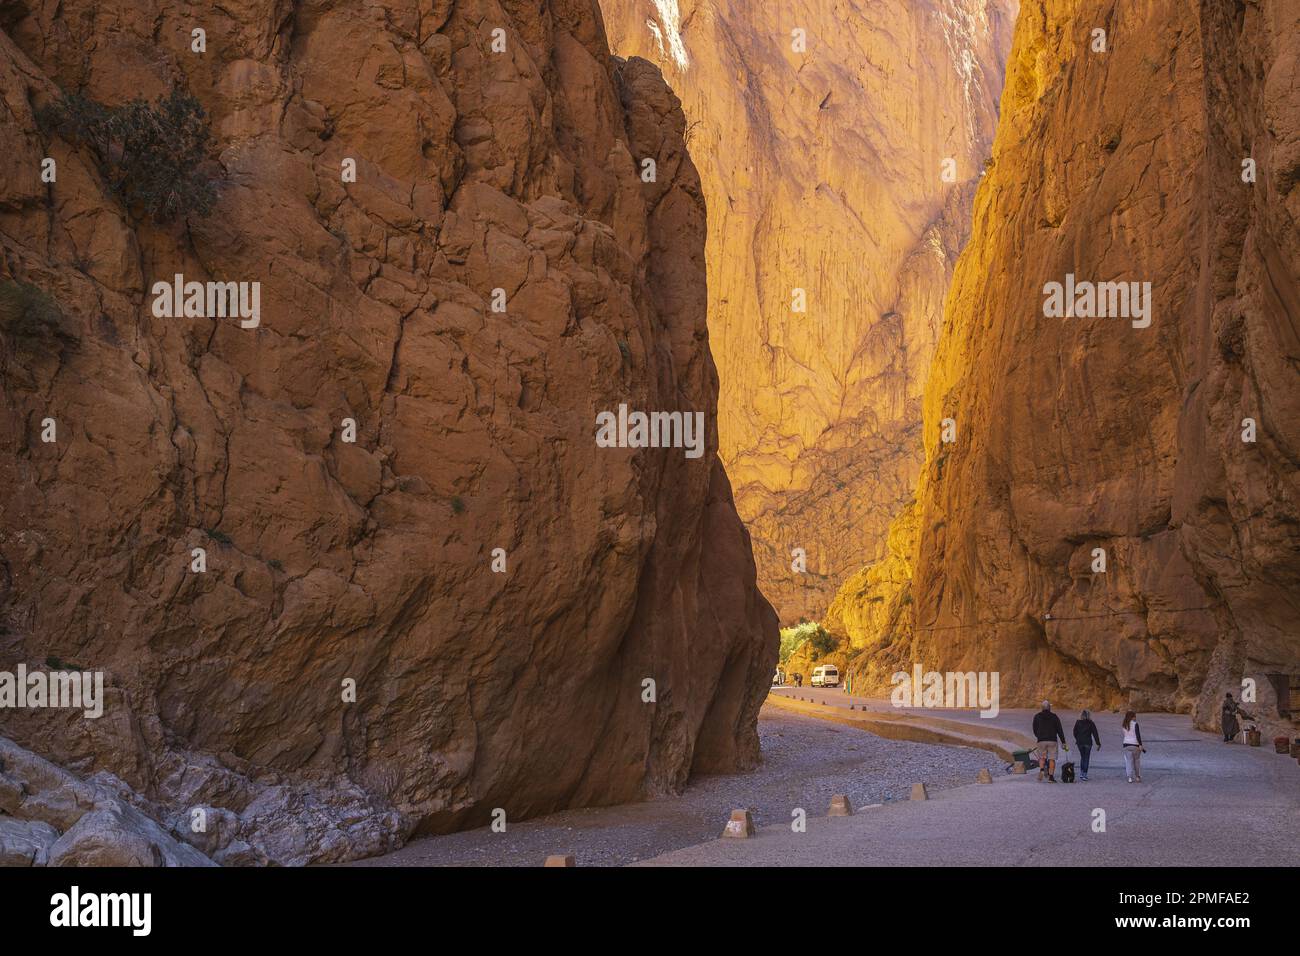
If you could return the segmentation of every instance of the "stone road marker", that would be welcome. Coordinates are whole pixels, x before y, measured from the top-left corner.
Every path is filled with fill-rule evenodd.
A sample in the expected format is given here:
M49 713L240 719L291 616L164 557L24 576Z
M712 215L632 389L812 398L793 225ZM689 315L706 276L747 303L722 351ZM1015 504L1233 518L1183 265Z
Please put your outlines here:
M914 801L921 801L928 800L928 794L924 783L914 783L912 787L910 799Z
M978 772L976 782L980 784L991 784L993 781L990 771L986 768L981 768Z
M830 817L851 816L853 812L849 798L843 794L837 794L832 796L828 813Z
M575 859L573 855L550 855L545 860L544 867L576 867Z
M739 809L732 811L731 817L724 830L723 837L740 838L748 838L754 835L755 829L751 812L747 810Z

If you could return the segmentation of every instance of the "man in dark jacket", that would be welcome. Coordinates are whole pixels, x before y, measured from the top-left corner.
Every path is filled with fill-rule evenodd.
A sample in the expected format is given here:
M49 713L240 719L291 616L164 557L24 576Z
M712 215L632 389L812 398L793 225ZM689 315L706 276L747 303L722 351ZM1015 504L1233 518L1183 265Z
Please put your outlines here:
M1055 783L1055 768L1059 741L1068 753L1068 746L1059 717L1050 711L1050 702L1044 699L1041 711L1036 714L1033 720L1033 730L1038 746L1040 769L1037 780L1042 781L1045 774L1049 781Z
M1094 740L1099 750L1102 745L1096 725L1092 720L1089 711L1085 709L1081 713L1080 718L1075 722L1072 731L1080 756L1081 774L1080 781L1087 781L1090 753Z

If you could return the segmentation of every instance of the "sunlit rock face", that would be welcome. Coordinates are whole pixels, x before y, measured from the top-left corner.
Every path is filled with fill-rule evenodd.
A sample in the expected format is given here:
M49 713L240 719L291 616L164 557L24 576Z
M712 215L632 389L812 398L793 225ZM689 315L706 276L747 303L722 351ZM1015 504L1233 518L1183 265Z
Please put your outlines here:
M1263 714L1277 702L1268 675L1300 670L1300 188L1300 6L1288 0L1243 4L1189 4L1174 0L1124 5L1077 0L1024 5L1016 32L992 166L977 192L972 237L957 267L925 399L926 464L914 507L895 524L900 544L888 561L864 571L842 592L829 624L861 648L860 671L881 683L895 666L1000 672L1003 704L1029 704L1044 696L1067 703L1191 710L1202 725L1214 721L1221 696L1253 678ZM1045 315L1046 286L1074 280L1150 282L1150 316L1090 317ZM943 419L955 424L955 442L942 442Z
M410 833L483 823L497 807L514 820L560 807L621 801L680 788L692 770L732 771L757 760L756 716L776 657L776 617L756 589L753 558L717 454L716 379L706 323L704 203L679 104L651 63L613 59L591 0L499 5L492 0L122 5L69 0L0 4L0 153L0 281L41 288L76 347L0 348L0 671L55 660L106 673L104 717L6 709L0 733L79 772L110 771L169 812L202 803L239 815L232 862L305 862L380 851ZM208 111L221 183L215 213L159 227L123 208L87 151L38 130L34 110L68 89L111 105L166 92L185 82ZM704 415L704 449L596 447L596 417L625 403L632 409ZM153 283L186 280L260 281L260 324L154 312ZM44 156L57 159L57 181L41 182ZM45 418L57 421L57 441L40 440ZM639 176L645 158L658 164L653 182Z
M953 262L966 237L973 188L989 155L1016 0L851 0L841 3L734 0L600 0L614 53L645 56L658 64L684 105L691 151L700 170L708 205L709 328L720 375L719 422L722 455L736 490L737 506L753 537L761 587L784 621L821 617L839 584L865 561L883 554L887 525L913 488L923 456L920 434L922 395ZM795 571L796 547L806 555L806 573Z

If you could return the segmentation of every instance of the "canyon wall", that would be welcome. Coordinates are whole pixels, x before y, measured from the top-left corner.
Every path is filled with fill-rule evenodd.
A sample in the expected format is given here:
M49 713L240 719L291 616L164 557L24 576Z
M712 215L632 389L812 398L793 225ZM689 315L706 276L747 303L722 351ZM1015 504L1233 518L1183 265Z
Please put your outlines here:
M1277 695L1269 674L1300 675L1300 135L1300 1L1118 3L1097 0L1032 0L1021 5L991 167L977 192L971 238L956 270L925 399L926 464L915 498L896 522L889 558L861 571L840 593L825 624L856 646L860 681L886 688L893 669L1001 671L1002 705L1029 705L1046 696L1064 704L1192 711L1202 727L1216 720L1221 695L1255 679L1261 714L1276 714ZM1150 282L1150 317L1048 317L1047 283ZM956 440L943 441L946 418Z
M411 834L485 823L496 807L514 820L562 807L629 800L680 788L691 771L734 771L757 761L756 716L776 658L776 617L755 586L755 563L717 452L717 379L706 322L705 207L679 103L651 63L611 58L594 0L397 0L383 4L246 0L198 9L164 0L132 4L37 0L0 4L0 143L6 164L0 200L0 669L104 671L106 708L97 720L66 710L0 709L0 733L80 774L107 774L168 814L208 805L228 823L205 850L224 863L325 861L384 850ZM88 149L45 129L36 113L67 91L113 106L188 86L209 114L214 212L156 224L117 197ZM596 415L629 408L703 414L703 455L675 448L597 448ZM153 288L181 273L187 281L260 282L260 325L200 316L158 317ZM44 157L57 161L54 182L42 180ZM656 160L655 180L641 180L643 159Z
M683 102L692 154L700 167L710 216L707 244L710 328L720 372L719 422L722 458L734 483L739 511L754 538L760 586L785 622L821 617L839 585L866 560L883 555L889 521L912 491L924 456L920 436L923 391L953 264L968 232L971 197L989 152L1017 0L853 0L835 5L804 0L778 4L739 0L600 0L614 53L652 58Z

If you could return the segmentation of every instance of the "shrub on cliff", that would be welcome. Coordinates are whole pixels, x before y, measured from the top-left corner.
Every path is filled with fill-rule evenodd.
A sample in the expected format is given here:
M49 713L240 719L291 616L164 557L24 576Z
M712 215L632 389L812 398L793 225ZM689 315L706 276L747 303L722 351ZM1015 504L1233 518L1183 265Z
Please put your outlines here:
M0 331L15 350L54 349L61 351L74 345L76 339L64 329L62 312L52 298L36 285L17 280L0 281Z
M110 186L128 206L139 207L147 217L164 223L183 213L207 216L216 201L215 181L202 171L210 139L206 114L192 94L178 89L151 105L139 98L118 107L107 107L79 94L70 94L39 112L42 125L70 140L88 146Z

